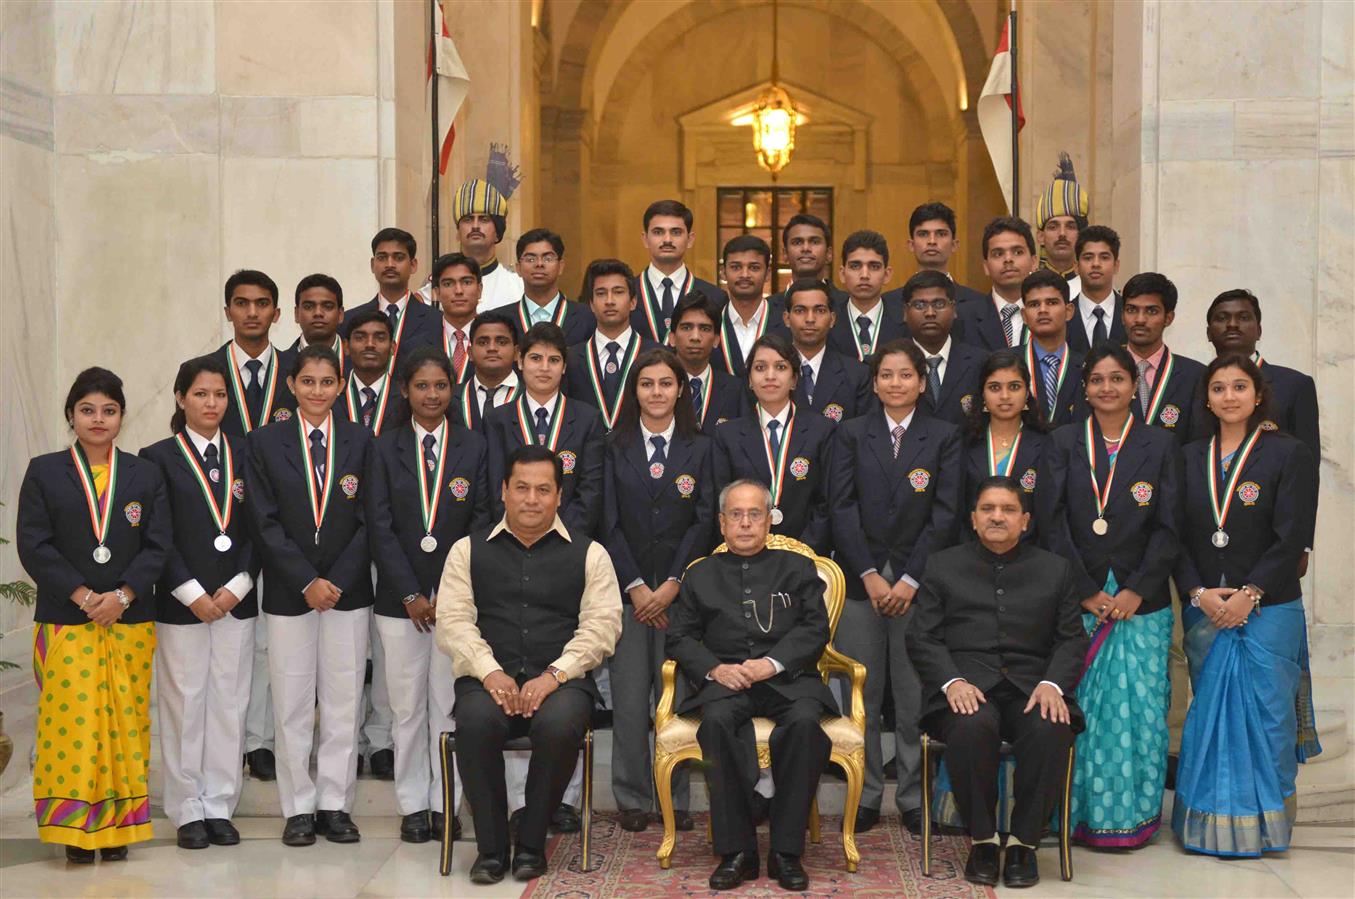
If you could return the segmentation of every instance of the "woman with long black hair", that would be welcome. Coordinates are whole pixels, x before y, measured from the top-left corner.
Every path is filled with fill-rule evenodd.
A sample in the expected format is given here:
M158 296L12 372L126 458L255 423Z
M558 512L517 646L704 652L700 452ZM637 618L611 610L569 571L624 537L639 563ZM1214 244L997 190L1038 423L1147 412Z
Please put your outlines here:
M1019 354L1010 350L998 350L989 355L980 366L979 377L980 391L976 401L967 412L964 509L972 510L976 503L979 485L988 477L1000 475L1010 477L1021 486L1024 507L1032 512L1037 488L1040 463L1047 440L1047 425L1037 403L1032 401L1030 374ZM1022 540L1032 540L1036 533L1034 517ZM972 528L966 523L961 526L962 533L972 536Z

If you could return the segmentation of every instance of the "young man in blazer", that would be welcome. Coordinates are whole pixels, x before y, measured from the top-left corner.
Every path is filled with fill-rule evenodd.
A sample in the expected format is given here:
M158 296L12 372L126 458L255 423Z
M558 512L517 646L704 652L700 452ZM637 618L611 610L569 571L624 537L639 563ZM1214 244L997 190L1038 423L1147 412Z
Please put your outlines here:
M463 384L474 375L474 366L470 332L482 294L482 283L479 265L474 259L461 253L451 253L442 255L434 262L431 281L435 300L441 313L441 334L439 346L447 355L452 364L454 376L458 385Z
M868 367L855 359L830 350L827 341L836 317L831 306L827 286L822 282L794 282L787 291L787 309L784 320L800 360L800 373L794 397L796 405L800 410L817 412L835 424L864 413L872 404Z
M1047 269L1042 269L1025 278L1022 285L1023 308L1021 314L1030 338L1023 353L1031 378L1031 402L1038 403L1041 412L1052 427L1064 425L1079 417L1086 406L1081 374L1084 354L1074 350L1067 338L1069 324L1075 313L1075 306L1070 301L1066 279Z
M692 212L681 202L674 200L660 200L648 205L643 217L642 242L649 254L649 263L636 279L635 295L638 299L638 307L632 315L632 328L659 345L665 343L676 304L692 290L699 290L721 306L725 301L724 292L716 285L695 277L685 264L684 257L694 241Z
M878 346L907 335L901 299L895 295L887 299L881 293L892 276L889 247L883 235L873 231L864 230L852 233L844 241L839 275L847 290L848 298L834 306L836 320L828 336L829 349L865 364Z
M565 370L564 389L566 394L598 409L607 431L614 426L620 411L622 389L633 362L642 351L656 346L643 333L632 328L631 321L636 305L633 275L625 263L616 259L598 259L589 263L585 273L583 291L596 324L594 332L588 337L569 347Z
M1122 320L1127 339L1126 345L1139 370L1132 412L1138 420L1173 433L1182 445L1192 440L1193 418L1197 405L1201 405L1201 379L1206 368L1202 363L1171 351L1164 341L1164 332L1173 322L1178 300L1177 288L1168 278L1154 271L1134 275L1125 285L1122 300Z
M471 360L467 370L471 373L457 387L452 409L453 420L486 437L485 415L501 406L514 402L521 393L521 382L515 367L517 359L517 345L511 320L502 310L489 310L476 316L469 328Z
M839 306L847 300L847 293L832 283L833 271L833 254L831 230L826 222L818 216L810 213L797 213L788 220L781 234L784 262L790 266L792 280L810 280L827 282L830 286L830 298L834 306ZM769 296L769 303L784 305L785 290Z
M1123 322L1123 298L1114 289L1114 278L1119 270L1120 237L1114 230L1102 225L1094 225L1079 231L1075 244L1080 293L1074 297L1076 314L1069 326L1069 345L1084 355L1092 346L1105 341L1122 346L1127 339Z
M294 319L302 333L291 346L281 352L282 376L290 371L296 353L307 345L316 344L331 347L340 360L341 375L347 372L346 352L339 331L344 315L342 287L337 280L327 274L315 273L302 278L298 283L294 293Z
M906 326L927 360L927 387L920 405L927 413L964 428L973 403L981 402L979 373L987 353L955 339L953 328L956 318L955 291L959 288L944 272L927 270L913 275L901 289Z
M960 248L956 218L953 210L942 202L927 202L916 207L910 215L908 248L913 254L918 267L918 273L925 271L936 271L946 276L954 285L955 300L957 304L986 299L987 295L970 287L955 282L949 271L949 261ZM884 294L888 298L904 298L901 289Z
M1035 271L1039 264L1035 249L1035 239L1029 225L1018 217L998 217L985 226L981 247L983 265L992 283L992 292L986 303L965 303L958 310L958 319L965 341L989 351L1019 347L1026 340L1021 317L1021 285L1026 276Z
M559 289L559 281L565 270L565 246L561 236L545 228L536 228L525 233L518 239L516 247L517 270L524 283L524 295L514 308L500 311L510 314L516 336L520 337L534 324L550 322L560 326L571 346L591 337L596 324L586 296L580 298L580 302L571 302Z
M271 343L270 332L279 317L277 284L265 273L253 270L238 270L229 277L225 286L225 316L233 327L233 338L213 353L227 368L229 393L227 411L221 427L231 436L243 436L271 422L287 420L292 417L295 401L286 384L287 372L282 370L281 355Z
M721 346L722 310L705 295L699 293L686 296L676 305L669 342L687 376L698 427L704 435L713 437L718 424L744 415L748 403L746 381L721 370L713 363L714 351Z
M398 228L383 228L371 240L372 257L370 267L378 285L378 292L371 300L347 311L341 331L346 339L357 315L371 311L379 311L388 318L392 332L393 354L398 361L399 351L427 345L438 346L441 339L439 314L409 290L409 284L418 267L416 240L410 233Z

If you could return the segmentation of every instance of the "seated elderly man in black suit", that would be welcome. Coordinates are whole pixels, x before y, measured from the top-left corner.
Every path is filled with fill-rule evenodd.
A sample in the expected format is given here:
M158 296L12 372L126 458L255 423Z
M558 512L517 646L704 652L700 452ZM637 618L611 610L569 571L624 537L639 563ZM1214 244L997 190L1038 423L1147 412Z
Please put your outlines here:
M922 728L947 742L946 760L958 808L974 842L964 875L969 882L996 885L1000 848L995 820L1000 743L1004 738L1013 744L1016 763L1013 807L1003 877L1006 887L1030 887L1039 881L1035 850L1058 797L1074 735L1081 729L1081 714L1073 699L1089 643L1080 619L1079 597L1069 564L1063 558L1021 542L1030 515L1023 511L1021 486L1008 477L996 476L983 481L970 519L979 539L931 555L915 604L916 616L906 641L923 686Z
M702 717L698 733L710 794L714 850L722 859L708 881L713 890L731 889L758 876L759 860L751 807L758 768L752 718L765 716L776 721L769 740L775 794L771 807L771 848L766 867L784 889L802 891L809 883L800 861L808 816L820 776L830 757L831 743L819 724L824 715L837 714L832 696L815 669L830 636L822 582L811 559L791 551L766 548L772 513L771 492L758 481L736 480L724 488L719 497L721 530L729 551L701 559L686 572L678 600L670 607L666 651L697 689L679 708L680 715L699 708Z

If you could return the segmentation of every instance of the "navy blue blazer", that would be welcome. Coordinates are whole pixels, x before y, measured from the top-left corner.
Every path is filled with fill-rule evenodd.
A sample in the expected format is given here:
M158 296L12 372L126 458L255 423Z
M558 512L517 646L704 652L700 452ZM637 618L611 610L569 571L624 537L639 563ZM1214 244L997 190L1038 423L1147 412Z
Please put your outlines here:
M288 420L293 416L296 408L296 400L287 385L287 381L293 356L285 358L285 351L274 351L273 363L278 369L275 391L267 409L250 410L248 427L246 425L240 403L237 403L234 385L229 373L235 365L231 345L232 341L228 341L211 354L228 369L228 391L227 408L221 423L221 429L231 436L243 436L259 426L261 420L264 424ZM266 386L271 369L266 366L261 375ZM236 369L243 386L245 374Z
M374 421L370 427L362 425L360 410L362 397L360 391L364 386L350 367L344 391L334 404L335 416L341 416L373 433L373 437L378 436L397 422L408 418L407 403L400 394L395 374L389 372L385 380L384 390L390 394L378 421ZM382 397L378 396L378 407Z
M81 625L90 620L69 597L82 584L96 593L109 592L122 585L130 586L136 597L120 618L121 623L143 623L155 619L154 585L161 575L171 546L171 523L163 478L154 464L129 453L118 450L118 475L105 545L112 554L107 564L96 563L91 556L97 546L77 468L69 449L33 457L29 463L19 494L16 528L18 559L38 589L33 621L39 624Z
M488 439L488 433L485 426L478 395L478 387L472 378L468 378L456 386L454 398L449 409L449 415L454 422ZM522 392L520 377L517 386L512 388L512 399L516 399ZM500 394L507 388L501 383L499 388ZM473 367L468 364L468 369Z
M973 301L957 305L955 325L951 335L990 352L999 349L1008 349L1000 317L990 295L983 295L984 302ZM1012 319L1013 334L1018 348L1028 336L1019 312Z
M855 319L858 314L845 294L844 299L833 306L836 317L834 325L830 330L828 338L828 349L863 363L868 361L871 354L862 354L858 336L858 329ZM905 321L901 289L882 294L883 308L878 337L874 346L880 347L893 340L911 336Z
M231 548L222 554L214 548L213 542L220 534L190 464L183 456L175 439L170 437L142 449L140 456L156 465L165 483L172 529L172 542L167 553L165 568L155 587L157 611L156 620L168 624L197 624L201 621L172 594L173 589L195 578L209 596L242 571L257 579L261 564L249 531L245 479L248 467L248 442L246 438L232 438L223 434L232 456L233 478L216 492L218 504L223 503L227 490L233 491L234 506L226 534L231 540ZM252 588L230 612L237 619L255 618L258 612L257 591ZM189 436L185 434L189 449L206 472L206 467ZM225 461L223 457L220 469L223 480L225 476Z
M1027 428L1023 428L1015 460L1008 470L1012 478L1018 481L1023 491L1023 507L1032 516L1022 541L1034 541L1038 533L1037 521L1035 517L1034 497L1039 486L1042 458L1049 436ZM959 531L968 539L976 539L970 515L977 503L979 486L989 475L988 447L985 438L969 443L964 449L965 466L964 497L960 515Z
M1085 418L1090 411L1086 403L1086 392L1082 381L1084 354L1075 350L1070 343L1065 343L1063 364L1066 369L1051 416L1047 401L1039 355L1043 351L1033 341L1020 349L1022 356L1030 367L1032 402L1036 402L1051 428L1057 428ZM1035 356L1033 366L1028 351L1033 348Z
M657 343L663 344L667 342L669 326L663 319L660 307L662 299L661 295L650 300L644 280L648 265L646 264L632 282L633 290L637 300L636 308L631 315L631 326L634 330ZM721 307L728 301L724 291L716 285L694 276L688 267L689 284L687 290L698 290L703 293L717 306ZM682 285L675 283L674 298L674 308L685 293L681 291Z
M1202 381L1206 366L1192 359L1167 350L1173 361L1173 369L1151 424L1175 435L1179 443L1183 445L1192 440L1196 415L1202 410ZM1145 413L1136 392L1130 408L1137 421L1143 422ZM1159 385L1154 382L1154 394Z
M1068 322L1068 344L1084 357L1092 346L1091 334L1084 325L1081 314L1081 308L1077 304L1081 294L1072 298L1076 310L1072 320ZM1113 291L1113 311L1110 318L1106 323L1108 330L1107 342L1119 346L1125 345L1128 339L1123 322L1124 299L1118 291Z
M966 428L969 409L982 402L980 376L981 367L989 354L984 350L956 341L952 333L951 349L942 373L941 391L937 396L925 391L917 407L925 414L953 424L962 431ZM919 345L924 355L928 355L927 351Z
M1286 603L1302 596L1297 569L1312 532L1315 509L1305 500L1311 493L1317 465L1304 443L1286 434L1263 433L1241 471L1225 524L1229 544L1220 550L1210 542L1216 529L1208 487L1209 440L1195 441L1182 450L1185 488L1183 546L1174 571L1178 586L1183 593L1198 587L1239 586L1254 584L1263 590L1262 605Z
M624 386L625 362L627 358L637 358L641 353L659 346L639 331L632 329L628 343L621 348L618 361L620 366L614 394L599 399L590 380L588 360L591 356L600 380L605 373L605 354L599 358L592 336L568 347L565 372L562 387L565 394L573 399L577 399L599 410L615 414L622 397ZM606 403L605 410L600 400Z
M794 423L787 451L790 459L779 505L783 518L781 524L772 526L770 531L797 539L811 546L820 555L826 555L832 546L827 487L835 426L824 417L791 405ZM718 490L735 480L749 478L770 485L771 475L757 404L744 416L717 426L715 461L716 483Z
M740 348L733 326L729 321L729 304L725 303L721 311L721 318L719 323L721 340L711 354L710 365L742 381L746 381L747 373L747 360ZM784 323L785 308L782 294L777 294L767 298L767 309L764 314L766 323L764 334L775 334L790 339L789 332Z
M794 398L797 409L819 413L834 424L856 417L878 407L869 368L852 356L847 356L826 348L823 353L811 400L807 393L805 379L801 377L796 386Z
M564 333L567 345L572 345L591 338L596 328L596 319L591 309L585 302L568 300L562 294L552 321L560 327ZM520 342L522 336L531 326L530 310L536 306L524 297L510 308L506 307L495 310L508 316L511 320L515 341Z
M288 347L279 352L280 376L284 381L281 386L285 386L285 379L291 372L295 359L301 348L300 337ZM336 337L337 347L336 351L340 364L340 374L346 376L349 372L349 366L346 354L346 350L342 338ZM292 409L296 408L293 402Z
M441 310L423 302L417 293L412 292L402 315L404 322L397 352L410 350L420 346L444 347ZM372 311L385 312L386 301L378 296L358 306L345 311L343 323L340 327L340 335L347 341L352 322L359 314Z
M250 522L269 589L263 593L263 612L294 617L312 611L303 598L304 589L317 577L327 578L343 592L335 609L349 611L372 606L373 598L366 519L361 495L370 472L372 438L368 430L335 414L328 440L334 441L334 466L328 508L317 537L306 480L314 477L309 462L309 443L303 444L296 422L278 422L250 434L248 476Z
M600 528L603 497L602 480L605 429L598 410L593 406L572 398L566 402L556 450L565 472L559 513L570 533L580 533L591 538ZM516 410L523 406L523 416L527 417L525 393L517 402L496 407L486 418L489 454L490 495L492 519L496 521L504 515L501 491L508 456L524 443Z
M1175 438L1160 429L1134 426L1120 450L1110 498L1105 516L1110 531L1101 537L1091 530L1096 514L1082 420L1055 430L1045 448L1036 503L1041 543L1072 562L1081 598L1086 600L1104 588L1109 570L1113 569L1120 589L1132 589L1143 597L1140 613L1155 612L1170 605L1168 580L1181 547L1181 491L1180 452ZM1100 429L1093 424L1098 474L1103 485L1109 465Z
M402 598L418 593L430 598L440 579L446 557L455 540L491 524L487 442L483 437L449 421L443 436L447 443L444 470L438 489L440 498L432 533L437 545L433 552L423 552L419 545L424 536L419 478L424 477L423 451L411 423L407 421L380 436L372 445L372 462L364 496L370 553L378 571L374 613L397 618L407 618Z
M710 399L706 409L704 419L698 422L702 433L713 439L720 424L744 416L752 402L745 380L731 376L717 369L712 361L709 371L712 384L703 384L703 390L709 393Z
M834 542L846 577L848 598L859 600L868 598L861 578L870 568L882 573L888 564L896 581L907 575L920 582L930 554L956 543L963 480L960 433L952 424L915 414L908 427L897 458L893 455L891 438L882 409L844 423L839 429L829 484Z
M712 440L700 433L688 438L675 434L667 448L663 472L657 480L651 476L649 455L653 448L644 442L642 433L623 434L615 431L608 435L604 465L604 505L603 542L611 556L625 604L630 602L626 587L638 579L653 590L671 578L680 580L689 563L709 552L714 545L716 496Z

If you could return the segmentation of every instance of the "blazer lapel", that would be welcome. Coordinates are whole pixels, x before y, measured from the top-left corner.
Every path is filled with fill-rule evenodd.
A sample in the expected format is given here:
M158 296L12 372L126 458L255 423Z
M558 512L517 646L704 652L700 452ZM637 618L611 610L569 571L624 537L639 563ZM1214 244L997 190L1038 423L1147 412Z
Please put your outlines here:
M915 414L904 436L898 457L894 461L895 471L902 473L908 471L925 447L927 436L925 419ZM895 489L907 479L898 477L892 482Z
M842 381L842 368L840 360L835 354L831 354L825 349L814 391L815 401L814 405L817 410L821 410L833 398L834 392Z
M892 441L890 435L886 431L884 419L879 410L869 413L866 429L866 441L879 463L882 472L888 482L892 481L892 473L895 460L892 451Z
M669 472L682 472L686 467L686 463L690 455L692 443L691 439L680 436L675 432L671 445L668 449L667 458L667 468Z
M645 443L642 433L638 433L634 439L628 441L624 449L623 456L635 471L642 483L649 484L650 480L649 473L648 448Z
M297 473L304 477L313 477L310 466L307 460L302 458L301 446L299 433L291 427L282 428L280 433L282 454ZM309 447L306 447L308 459ZM330 431L334 430L332 422Z

